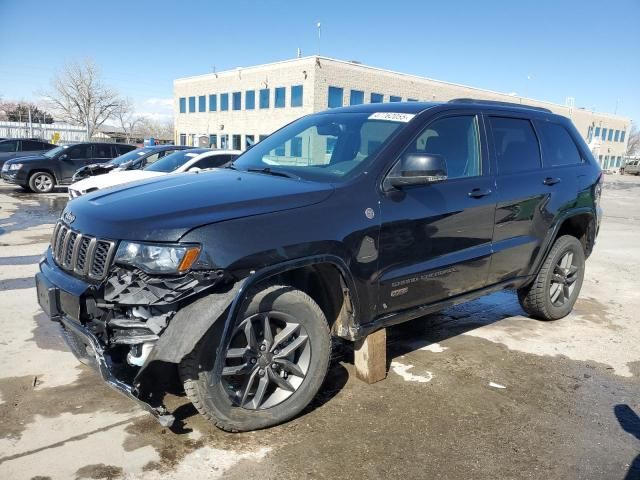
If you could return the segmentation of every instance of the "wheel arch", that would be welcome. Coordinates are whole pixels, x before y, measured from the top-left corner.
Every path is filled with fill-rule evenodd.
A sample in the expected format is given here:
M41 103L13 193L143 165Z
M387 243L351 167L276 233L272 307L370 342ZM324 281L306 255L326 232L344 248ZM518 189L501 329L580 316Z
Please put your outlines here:
M32 167L28 172L26 176L27 178L27 182L29 183L32 175L42 172L50 174L54 178L55 184L55 185L59 185L60 183L58 178L56 174L53 170L53 169L45 167Z
M313 297L324 313L337 316L332 320L328 317L338 335L348 339L353 332L359 309L355 286L347 265L341 258L333 255L320 255L285 262L261 269L238 281L223 291L209 290L209 294L185 306L177 312L160 338L138 375L139 377L147 366L156 361L179 363L191 351L204 335L216 322L224 321L224 330L218 350L218 355L226 348L237 312L251 291L262 283L285 279L293 281L293 286L298 288L311 273L320 272L325 275L318 278L319 283L301 290ZM318 292L332 280L338 280L342 288L342 295L343 305L338 312L327 303L331 301L332 296L323 299ZM316 295L315 299L308 291Z
M597 221L595 211L591 208L586 207L567 211L556 219L542 246L534 264L534 267L530 273L533 276L537 275L544 261L556 240L558 238L563 235L570 235L576 237L582 244L586 259L591 253L594 245L597 232Z

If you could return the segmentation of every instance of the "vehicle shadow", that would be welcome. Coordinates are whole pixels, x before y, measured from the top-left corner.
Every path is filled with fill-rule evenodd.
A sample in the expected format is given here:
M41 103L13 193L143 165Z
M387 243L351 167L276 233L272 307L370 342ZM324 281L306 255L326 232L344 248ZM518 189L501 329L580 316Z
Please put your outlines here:
M634 436L638 440L640 440L640 416L636 413L626 404L619 404L614 407L614 413L620 425L624 431ZM626 475L624 480L640 480L640 453L632 462Z
M388 328L387 353L387 370L389 370L392 359L430 345L459 335L471 330L494 323L506 318L525 314L518 303L516 295L510 291L501 291L481 298L434 314L424 316L409 322ZM349 371L341 363L354 364L353 346L351 342L335 339L333 343L331 363L325 382L314 399L296 418L303 416L319 408L336 396L349 381ZM186 426L192 417L198 413L191 403L186 403L173 410L176 421L171 430L177 434L188 433L192 430Z
M331 363L326 377L324 382L318 393L309 405L298 415L294 419L307 414L319 408L329 401L342 390L349 378L348 370L335 359ZM181 405L172 412L175 418L174 425L169 429L175 434L187 434L191 432L193 428L188 427L189 420L199 413L192 403L188 402ZM179 395L184 398L184 394Z

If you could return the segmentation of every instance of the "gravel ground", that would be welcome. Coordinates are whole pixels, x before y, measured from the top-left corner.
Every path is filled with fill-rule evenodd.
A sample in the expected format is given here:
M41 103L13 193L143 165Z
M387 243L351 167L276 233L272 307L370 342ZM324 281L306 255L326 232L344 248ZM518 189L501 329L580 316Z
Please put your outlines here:
M60 340L55 324L46 319L37 305L33 279L39 257L47 246L53 223L66 203L66 192L32 196L0 182L0 323L4 329L0 341L0 479L91 479L298 478L420 478L467 479L525 478L640 479L640 296L640 177L607 176L603 197L605 215L595 252L589 260L581 296L571 316L549 324L524 317L513 292L501 292L390 330L389 352L391 363L387 380L370 386L356 380L349 355L336 359L321 394L304 414L282 426L248 434L226 434L207 424L180 395L169 399L183 426L175 431L168 431L126 399L100 383L95 374L77 362Z

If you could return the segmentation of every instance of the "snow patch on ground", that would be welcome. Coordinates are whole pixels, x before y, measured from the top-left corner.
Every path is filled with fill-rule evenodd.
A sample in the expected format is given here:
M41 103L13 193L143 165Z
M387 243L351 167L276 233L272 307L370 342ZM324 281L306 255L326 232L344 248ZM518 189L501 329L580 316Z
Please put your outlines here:
M187 455L172 471L166 472L154 471L132 476L130 478L138 480L167 480L190 479L206 479L210 480L215 479L222 478L227 471L241 461L261 461L271 449L266 447L260 449L254 452L239 453L232 450L224 450L205 446Z
M425 371L424 375L420 375L409 372L409 370L413 369L415 365L406 365L399 362L392 361L391 365L391 369L397 374L402 377L405 381L422 383L426 383L430 382L433 378L433 372Z

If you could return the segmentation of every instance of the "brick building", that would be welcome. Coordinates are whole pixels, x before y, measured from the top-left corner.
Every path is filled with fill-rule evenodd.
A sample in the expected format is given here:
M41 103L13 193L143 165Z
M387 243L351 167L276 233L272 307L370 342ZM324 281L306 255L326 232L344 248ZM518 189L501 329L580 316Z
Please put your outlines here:
M342 61L319 56L313 56L178 79L174 81L174 97L176 142L185 145L208 144L217 148L243 149L288 123L304 115L340 106L367 103L405 101L447 101L454 98L472 98L521 103L548 108L554 112L571 118L604 168L620 167L626 148L631 119L615 115L590 111L574 107L571 99L564 105L515 96L472 87L405 74L368 66L355 62Z

